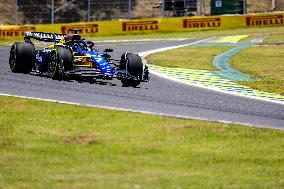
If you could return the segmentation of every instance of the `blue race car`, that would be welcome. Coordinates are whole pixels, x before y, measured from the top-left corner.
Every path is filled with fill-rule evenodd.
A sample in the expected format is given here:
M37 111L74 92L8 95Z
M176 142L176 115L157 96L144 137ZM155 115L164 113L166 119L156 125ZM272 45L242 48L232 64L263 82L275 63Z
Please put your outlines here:
M86 78L91 81L94 81L98 79L111 79L116 78L121 81L123 86L130 86L134 87L138 86L141 82L145 82L149 81L149 74L148 67L143 65L141 57L139 55L128 52L123 53L120 60L116 60L112 59L109 53L114 51L111 49L107 49L102 53L97 52L99 51L93 49L94 43L81 38L81 36L77 34L60 34L37 32L26 32L24 38L24 42L17 42L13 44L11 48L9 62L11 71L13 72L26 73L35 72L39 74L45 74L54 79L60 80L72 77L73 78ZM31 40L32 39L47 42L53 42L53 44L41 49L36 50L34 45Z

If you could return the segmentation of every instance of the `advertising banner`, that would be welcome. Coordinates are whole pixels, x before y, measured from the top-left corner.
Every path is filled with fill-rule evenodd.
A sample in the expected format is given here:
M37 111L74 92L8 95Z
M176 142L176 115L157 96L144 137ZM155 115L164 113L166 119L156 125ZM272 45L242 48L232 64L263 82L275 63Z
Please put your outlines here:
M231 16L197 16L173 18L159 18L147 19L125 20L106 21L74 23L66 24L53 24L25 26L0 26L0 38L7 38L23 36L25 31L31 31L55 33L70 33L70 29L79 29L82 36L110 36L114 35L137 34L160 32L178 32L210 30L216 30L240 28L265 27L268 26L284 26L284 14L278 14L261 14L253 15Z

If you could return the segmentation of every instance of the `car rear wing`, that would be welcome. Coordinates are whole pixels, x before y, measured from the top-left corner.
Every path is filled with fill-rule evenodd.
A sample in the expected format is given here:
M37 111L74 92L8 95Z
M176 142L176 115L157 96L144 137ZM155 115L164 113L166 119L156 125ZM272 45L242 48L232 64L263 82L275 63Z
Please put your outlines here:
M67 34L60 34L52 33L36 32L25 32L24 40L27 42L31 42L30 39L35 39L39 41L50 42L58 42L63 38L67 36Z

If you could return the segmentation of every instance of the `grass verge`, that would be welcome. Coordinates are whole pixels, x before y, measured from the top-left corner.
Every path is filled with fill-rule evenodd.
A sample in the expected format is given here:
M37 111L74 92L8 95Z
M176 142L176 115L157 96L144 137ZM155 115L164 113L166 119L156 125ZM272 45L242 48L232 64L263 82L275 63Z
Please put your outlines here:
M166 51L164 52L156 53L147 57L146 59L152 64L167 67L186 68L190 69L211 70L216 70L217 68L213 66L212 62L213 62L214 57L231 48L232 47L223 47L219 46L213 47L199 47L187 46L189 47L185 47L173 50Z
M268 43L283 42L284 44L284 33L282 32L283 33L276 34L272 34L267 37L264 41L264 42Z
M257 47L252 47L244 50L236 55L231 59L232 66L241 71L249 74L254 76L260 80L250 82L240 82L243 84L250 87L260 90L264 91L273 92L284 95L284 52L284 46L255 46Z
M12 189L17 188L124 188L211 188L247 188L270 189L283 188L284 168L284 132L276 130L253 128L210 122L177 119L148 115L52 103L8 97L0 97L0 188Z

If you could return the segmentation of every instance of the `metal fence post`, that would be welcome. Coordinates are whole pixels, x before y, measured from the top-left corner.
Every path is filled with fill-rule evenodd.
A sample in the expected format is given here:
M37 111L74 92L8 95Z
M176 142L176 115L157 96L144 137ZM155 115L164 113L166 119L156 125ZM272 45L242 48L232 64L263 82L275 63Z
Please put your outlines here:
M165 15L165 0L162 0L162 17L166 16Z
M17 0L15 0L14 3L14 7L15 11L14 9L15 13L14 11L15 21L15 25L19 24L17 22L18 18L17 20L17 8L18 10Z
M51 11L51 24L54 24L54 0L52 0Z
M205 3L204 5L205 1L203 0L199 0L199 14L198 12L199 16L204 16L205 14Z
M276 7L276 1L274 0L272 0L272 8L271 6L272 11L275 11Z
M90 0L88 0L88 22L90 22L90 10L91 12L90 7Z
M132 4L131 0L129 0L128 3L128 17L130 20L131 16L131 7L132 6L131 2Z
M243 0L243 14L247 14L247 0Z

